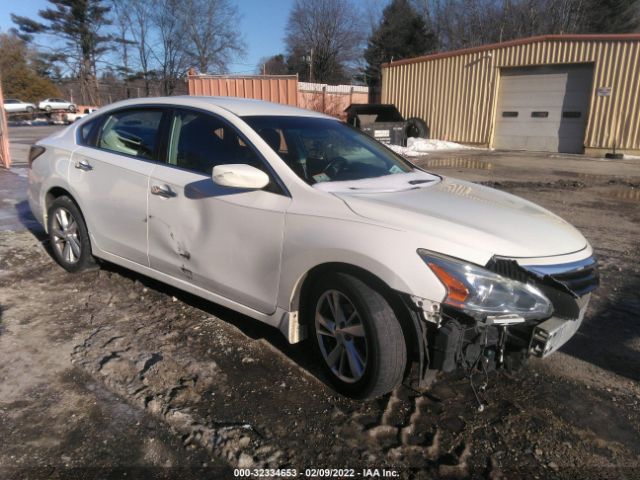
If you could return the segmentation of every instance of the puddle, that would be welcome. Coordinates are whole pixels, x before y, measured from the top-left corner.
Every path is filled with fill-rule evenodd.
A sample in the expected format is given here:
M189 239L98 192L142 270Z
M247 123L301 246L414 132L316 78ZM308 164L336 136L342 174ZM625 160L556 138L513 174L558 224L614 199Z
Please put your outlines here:
M624 200L635 201L640 201L640 189L630 187L628 188L621 188L608 190L604 192L604 195L608 197L613 198Z
M420 164L425 167L436 168L456 168L471 169L490 170L494 168L492 163L474 159L462 157L456 158L433 159L426 161Z

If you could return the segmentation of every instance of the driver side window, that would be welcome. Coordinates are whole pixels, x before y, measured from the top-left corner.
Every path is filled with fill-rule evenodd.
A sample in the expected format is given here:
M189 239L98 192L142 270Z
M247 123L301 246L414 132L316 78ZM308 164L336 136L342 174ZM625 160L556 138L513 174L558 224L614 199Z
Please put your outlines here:
M154 153L157 142L160 123L163 111L156 109L138 109L132 110L119 111L107 116L101 128L98 143L99 148L148 160L154 159Z

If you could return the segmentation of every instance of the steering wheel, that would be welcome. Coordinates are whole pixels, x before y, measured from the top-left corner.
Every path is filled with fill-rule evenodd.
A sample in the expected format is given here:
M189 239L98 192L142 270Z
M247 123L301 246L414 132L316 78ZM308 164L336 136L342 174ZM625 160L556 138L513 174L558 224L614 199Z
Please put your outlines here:
M340 156L336 156L331 159L326 166L322 172L326 174L332 179L338 175L347 166L348 162L344 157Z

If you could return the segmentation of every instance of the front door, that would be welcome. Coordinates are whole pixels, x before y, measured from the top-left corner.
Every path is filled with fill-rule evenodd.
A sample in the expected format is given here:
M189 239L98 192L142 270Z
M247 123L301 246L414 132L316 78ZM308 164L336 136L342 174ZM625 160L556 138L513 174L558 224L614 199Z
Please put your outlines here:
M240 134L223 119L205 112L186 110L176 110L170 124L166 163L157 166L151 175L149 193L149 260L152 268L264 313L275 312L278 289L285 217L290 198L282 193L274 182L261 190L232 189L216 185L211 178L212 167L219 164L244 163L266 170L264 161Z

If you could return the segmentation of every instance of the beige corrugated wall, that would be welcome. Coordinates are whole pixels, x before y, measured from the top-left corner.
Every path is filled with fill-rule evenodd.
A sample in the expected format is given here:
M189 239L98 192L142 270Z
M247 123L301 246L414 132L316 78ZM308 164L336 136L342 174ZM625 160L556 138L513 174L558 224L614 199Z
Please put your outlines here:
M594 67L594 77L584 144L587 149L609 149L615 141L619 149L634 152L640 150L640 36L630 35L623 39L599 38L585 35L584 39L544 38L498 44L485 49L473 49L394 63L383 67L382 102L395 104L405 117L421 117L429 124L431 137L470 144L491 145L500 71L502 67L530 66L555 64L592 63ZM595 93L599 87L611 87L611 96L599 96Z

